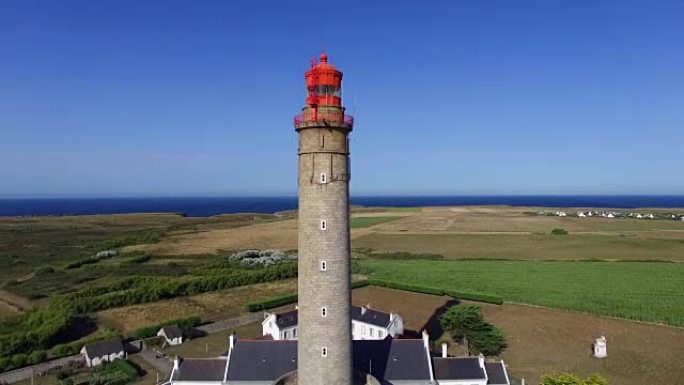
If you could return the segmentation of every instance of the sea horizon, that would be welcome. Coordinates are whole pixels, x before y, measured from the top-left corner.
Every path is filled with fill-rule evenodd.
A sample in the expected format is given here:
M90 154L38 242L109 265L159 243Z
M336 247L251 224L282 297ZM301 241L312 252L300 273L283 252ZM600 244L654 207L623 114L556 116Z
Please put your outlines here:
M297 209L297 197L291 194L281 196L228 196L204 197L200 196L172 197L89 197L67 198L62 197L50 198L0 198L0 216L48 216L147 213L176 213L194 217L205 217L224 214L249 213L273 213ZM486 206L551 207L568 207L631 209L641 208L678 209L684 208L684 195L546 195L366 195L352 196L350 200L352 205L371 207L469 206Z

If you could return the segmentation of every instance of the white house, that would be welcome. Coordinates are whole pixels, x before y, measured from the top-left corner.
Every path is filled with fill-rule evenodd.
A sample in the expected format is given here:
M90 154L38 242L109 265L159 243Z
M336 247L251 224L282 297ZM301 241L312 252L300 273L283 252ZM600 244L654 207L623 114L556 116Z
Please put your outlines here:
M161 328L156 335L163 337L165 340L166 344L173 346L175 345L179 345L183 343L183 337L181 329L176 325L170 325Z
M87 366L92 367L100 365L105 362L111 362L117 359L121 359L125 358L125 352L124 347L121 341L117 339L115 340L103 341L86 345L84 345L80 352L84 357Z
M366 307L352 306L351 312L352 326L352 338L355 340L381 340L388 336L395 337L404 333L404 325L403 320L397 313L387 313ZM274 313L266 314L264 321L262 323L262 336L269 336L275 340L292 340L297 339L298 312L296 309L285 313L278 314Z
M394 339L390 337L380 340L356 340L352 342L353 359L352 364L355 372L371 375L374 383L403 385L511 385L503 361L485 361L483 357L446 357L445 353L440 357L431 352L428 334L423 332L423 339ZM168 385L268 385L288 383L285 379L291 379L297 368L297 350L298 340L275 341L271 340L238 340L234 335L229 338L229 349L223 356L214 358L176 359ZM321 384L328 384L325 379L321 379Z
M593 353L594 357L600 358L604 358L607 357L607 340L604 335L595 340L595 342L593 346Z

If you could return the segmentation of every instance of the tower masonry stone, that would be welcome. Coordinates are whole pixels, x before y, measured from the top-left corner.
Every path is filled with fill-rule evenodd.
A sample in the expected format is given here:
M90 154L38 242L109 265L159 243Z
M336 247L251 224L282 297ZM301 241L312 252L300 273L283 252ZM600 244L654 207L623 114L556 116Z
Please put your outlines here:
M295 119L295 128L299 135L298 164L298 257L298 280L299 310L297 380L299 385L316 385L321 384L352 385L352 356L350 269L349 190L350 170L348 137L353 125L351 117L345 115L340 96L342 73L326 62L328 57L323 54L318 64L314 64L306 74L307 88L307 104Z

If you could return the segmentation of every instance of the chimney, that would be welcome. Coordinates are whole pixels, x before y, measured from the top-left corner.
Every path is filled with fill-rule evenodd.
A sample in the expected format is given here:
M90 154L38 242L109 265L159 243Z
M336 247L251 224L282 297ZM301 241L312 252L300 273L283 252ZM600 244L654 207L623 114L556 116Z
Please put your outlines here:
M233 332L229 337L229 350L232 351L236 342L237 338L237 336L235 332Z
M479 354L478 358L480 367L484 370L485 370L485 367L484 362L485 364L484 356L481 354Z
M181 364L181 358L177 356L174 358L173 369L175 371L179 370L180 362Z
M448 355L447 350L447 343L442 343L441 348L442 346L442 358L447 358Z
M296 305L295 308L295 310L298 310L298 305Z
M422 333L422 337L425 348L429 351L429 336L426 330L423 330Z
M364 315L367 310L366 306L362 306L361 309L361 315Z

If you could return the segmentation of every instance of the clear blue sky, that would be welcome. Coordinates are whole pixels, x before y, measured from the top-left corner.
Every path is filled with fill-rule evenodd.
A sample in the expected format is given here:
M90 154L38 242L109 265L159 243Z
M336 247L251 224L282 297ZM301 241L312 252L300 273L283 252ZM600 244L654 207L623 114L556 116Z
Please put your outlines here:
M684 194L684 1L668 1L364 1L344 2L108 0L58 1L0 0L0 197L105 196L288 195L296 194L296 137L291 120L304 103L303 73L324 44L332 63L344 72L344 103L357 121L352 137L352 194Z

